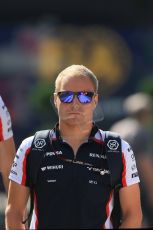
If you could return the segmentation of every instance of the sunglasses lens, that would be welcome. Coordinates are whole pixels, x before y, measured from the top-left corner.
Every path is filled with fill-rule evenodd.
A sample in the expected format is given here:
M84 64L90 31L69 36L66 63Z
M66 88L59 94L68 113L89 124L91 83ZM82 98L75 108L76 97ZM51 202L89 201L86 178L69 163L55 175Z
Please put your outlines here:
M64 92L59 92L58 95L62 103L71 103L73 100L75 95L77 95L77 97L80 103L85 104L90 103L92 100L92 98L94 94L94 92L78 92L74 93L76 92L66 91L62 91Z
M67 91L65 92L60 92L58 95L61 101L61 102L66 103L71 103L73 100L74 95L73 92L69 92Z
M93 92L79 92L78 97L78 98L80 102L80 103L84 104L89 103L92 101L92 98L94 94Z

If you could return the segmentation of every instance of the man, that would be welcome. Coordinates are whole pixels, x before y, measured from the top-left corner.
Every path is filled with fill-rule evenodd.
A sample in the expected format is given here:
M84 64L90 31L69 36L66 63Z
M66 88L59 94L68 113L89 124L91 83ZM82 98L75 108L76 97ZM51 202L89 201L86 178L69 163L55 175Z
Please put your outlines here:
M0 95L0 171L2 174L3 181L6 192L8 191L9 180L8 178L13 160L15 155L15 146L14 142L12 129L11 124L11 120L10 115L5 104L4 103Z
M130 95L125 99L123 104L123 108L127 116L121 120L118 121L112 125L111 130L115 132L119 132L122 138L124 138L132 147L134 151L137 162L137 165L141 182L140 190L141 192L141 199L143 215L143 227L147 228L148 227L153 227L153 220L152 216L153 210L153 136L151 130L151 125L153 121L153 112L152 97L145 93L141 92L137 92L137 93Z
M58 76L55 83L54 103L58 111L59 121L49 134L50 145L41 162L37 175L37 182L33 185L34 197L34 208L30 227L31 229L64 228L79 228L112 228L111 213L113 206L113 190L107 183L109 180L109 175L107 161L103 151L104 138L105 132L97 128L93 122L93 113L98 102L98 81L94 74L87 68L81 65L72 65L61 72ZM23 141L17 153L15 160L16 165L12 167L10 187L8 202L6 209L6 229L24 229L22 222L25 208L29 197L31 180L31 172L36 163L29 160L33 138L32 136ZM122 140L122 147L123 157L122 187L120 190L120 199L123 217L121 227L128 228L133 227L140 227L142 215L140 203L139 180L136 167L131 172L131 165L135 164L135 160L130 156L133 154L127 143ZM47 143L41 138L34 141L34 150L37 149L37 154L41 153L41 148ZM105 170L99 170L101 166ZM105 172L102 176L101 171Z

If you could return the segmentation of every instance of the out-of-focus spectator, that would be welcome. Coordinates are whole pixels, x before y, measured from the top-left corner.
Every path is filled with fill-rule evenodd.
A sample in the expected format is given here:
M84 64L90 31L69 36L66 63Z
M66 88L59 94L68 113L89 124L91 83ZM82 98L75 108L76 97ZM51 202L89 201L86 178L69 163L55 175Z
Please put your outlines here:
M7 197L8 188L9 184L9 180L8 176L10 172L10 170L15 154L15 146L13 136L12 126L11 122L11 118L7 108L2 99L0 94L0 171L2 178L0 176L0 229L4 229L4 215L5 205ZM6 192L5 194L4 192L4 187Z
M139 170L140 178L142 206L143 216L144 216L143 225L145 227L153 227L153 136L151 130L151 126L153 119L153 106L152 108L153 101L152 96L140 92L129 96L126 98L123 104L123 107L127 115L127 117L113 124L110 130L117 132L130 144L133 149L135 153L138 170Z
M8 191L9 180L8 178L10 171L11 166L15 155L15 146L14 142L12 129L11 118L6 106L3 101L0 95L0 172L2 173L3 181L6 192Z

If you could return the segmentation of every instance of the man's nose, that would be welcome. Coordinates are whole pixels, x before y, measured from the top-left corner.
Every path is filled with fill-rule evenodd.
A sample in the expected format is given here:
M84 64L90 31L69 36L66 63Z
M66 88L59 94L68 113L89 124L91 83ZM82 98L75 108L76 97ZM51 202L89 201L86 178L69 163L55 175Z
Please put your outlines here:
M75 95L73 100L72 104L74 108L78 108L80 103L77 97L77 95Z

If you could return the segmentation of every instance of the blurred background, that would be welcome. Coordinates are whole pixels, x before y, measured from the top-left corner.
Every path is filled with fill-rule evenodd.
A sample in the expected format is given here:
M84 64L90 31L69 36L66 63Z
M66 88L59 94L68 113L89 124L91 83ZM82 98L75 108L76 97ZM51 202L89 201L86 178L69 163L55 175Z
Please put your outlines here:
M117 121L125 117L125 112L123 106L123 102L126 97L137 92L143 92L153 96L153 1L149 0L122 1L82 0L75 1L65 0L61 1L57 0L43 1L39 0L27 1L19 1L15 0L11 2L7 0L0 3L0 93L10 112L12 119L15 141L17 149L23 138L34 134L36 130L51 128L57 120L57 116L53 106L50 101L50 97L54 90L54 81L58 73L66 67L72 64L83 64L92 70L96 75L99 80L100 85L99 89L100 99L96 110L94 119L103 130L109 129ZM1 181L0 185L1 197L0 195L1 217L0 222L3 227L3 212L5 205L5 198L3 186ZM150 127L152 131L153 123L151 122Z

